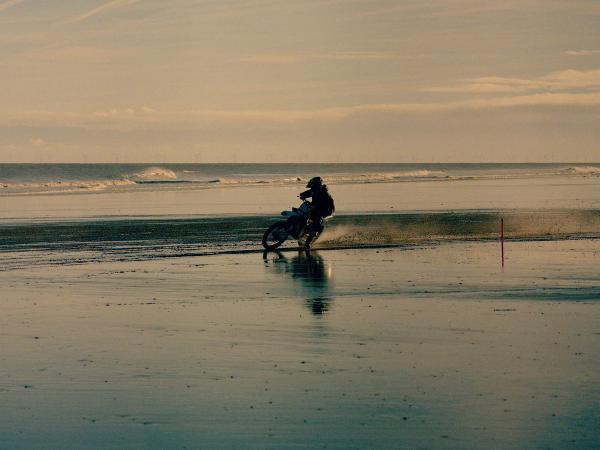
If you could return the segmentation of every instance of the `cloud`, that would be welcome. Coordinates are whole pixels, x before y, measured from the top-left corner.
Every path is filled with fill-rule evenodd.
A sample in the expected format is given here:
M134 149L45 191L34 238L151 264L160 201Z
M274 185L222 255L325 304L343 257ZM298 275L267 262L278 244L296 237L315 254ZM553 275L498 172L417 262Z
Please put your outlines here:
M2 3L0 3L0 12L1 12L12 7L17 5L23 2L25 0L9 0Z
M146 107L133 107L88 113L41 111L28 111L17 113L0 113L0 121L9 125L23 125L32 126L119 130L124 131L163 127L172 129L185 128L195 128L203 126L231 126L235 127L258 126L287 126L310 122L337 122L354 118L365 118L383 115L426 115L467 111L477 111L516 108L544 108L553 107L600 108L600 92L568 93L557 93L548 92L523 95L517 95L488 98L478 98L447 102L411 103L376 103L302 110L280 109L248 110L216 110L206 109L161 111Z
M107 118L114 117L119 117L137 115L144 115L151 114L157 111L151 108L146 106L143 106L138 108L134 107L123 108L121 109L114 108L109 110L99 111L94 112L93 115L97 117Z
M419 17L439 17L443 18L456 17L467 17L488 14L498 15L504 12L525 11L532 11L537 12L541 7L546 12L573 12L588 15L600 15L600 7L596 0L588 0L568 1L560 0L556 1L542 0L506 0L495 2L480 0L458 0L450 1L428 0L411 1L393 3L389 6L377 7L379 6L370 7L378 2L362 2L367 7L354 14L355 17L361 19L373 17L393 17L399 15L409 15Z
M408 59L421 58L429 56L424 54L416 55L401 55L396 53L384 52L350 52L331 52L327 53L309 52L303 52L283 54L261 54L244 57L238 60L241 62L265 64L285 64L309 61L323 60L340 61L368 61L387 60Z
M501 93L516 92L524 90L526 88L520 88L516 86L508 84L491 82L484 82L479 81L475 82L464 82L461 84L454 86L444 86L427 88L423 90L430 92L449 93Z
M36 138L30 138L28 142L34 146L39 147L45 145L45 141L42 139L38 137L34 137Z
M75 17L69 20L68 23L76 23L84 21L98 14L125 6L137 3L141 0L112 0L97 7L81 15Z
M119 58L123 58L129 56L130 52L125 49L82 46L76 46L74 47L50 48L28 52L24 54L33 59L55 62L99 63L111 62Z
M600 50L585 50L581 49L583 50L569 50L564 52L564 54L571 56L590 56L596 54L600 54Z
M425 90L431 92L451 92L474 93L506 93L510 92L517 93L539 91L565 91L583 89L595 89L600 88L600 70L590 70L586 71L570 70L564 70L547 74L547 75L535 78L512 78L493 76L466 79L460 80L456 85L427 88Z

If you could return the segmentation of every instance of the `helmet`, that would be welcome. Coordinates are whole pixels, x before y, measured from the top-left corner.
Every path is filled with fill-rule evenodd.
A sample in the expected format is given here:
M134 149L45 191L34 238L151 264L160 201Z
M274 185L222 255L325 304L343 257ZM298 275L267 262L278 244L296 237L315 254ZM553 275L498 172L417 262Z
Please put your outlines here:
M317 176L310 179L307 184L306 187L311 189L321 187L322 185L322 178Z

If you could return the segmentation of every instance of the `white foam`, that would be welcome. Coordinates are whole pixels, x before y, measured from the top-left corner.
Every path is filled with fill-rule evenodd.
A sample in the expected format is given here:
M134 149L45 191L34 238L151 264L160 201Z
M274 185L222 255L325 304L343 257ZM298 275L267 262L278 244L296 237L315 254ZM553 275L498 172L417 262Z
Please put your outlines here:
M448 178L448 175L442 171L431 171L422 169L420 170L397 172L382 173L346 174L334 175L325 178L325 182L334 183L362 183L385 182L389 182L414 179L433 179Z
M92 180L70 181L33 182L9 183L1 183L0 187L7 190L19 193L33 193L37 194L52 193L67 193L72 192L101 191L110 188L115 188L123 186L136 185L135 181L127 179L117 179L115 180Z
M212 184L227 185L249 185L264 184L268 184L276 182L278 180L254 179L249 179L241 178L237 179L233 178L218 178L213 180L209 180L208 183Z
M576 175L600 175L600 167L590 166L573 166L563 170L564 174L565 173Z
M397 178L419 178L423 177L432 178L438 178L442 177L444 178L448 176L446 172L442 171L432 171L421 169L423 170L418 170L405 172L401 172L396 175Z
M177 177L176 173L169 169L157 166L151 167L145 169L140 172L135 173L129 176L130 178L137 179L176 179Z

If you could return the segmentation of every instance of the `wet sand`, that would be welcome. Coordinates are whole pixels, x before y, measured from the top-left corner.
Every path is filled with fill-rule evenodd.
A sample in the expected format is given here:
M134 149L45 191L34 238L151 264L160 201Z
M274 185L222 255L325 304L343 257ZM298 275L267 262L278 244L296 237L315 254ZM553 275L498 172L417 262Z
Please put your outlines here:
M456 243L408 249L375 249L320 251L310 257L294 252L267 255L247 254L50 266L0 272L2 311L0 318L0 448L287 448L291 447L378 448L592 448L600 445L600 280L600 240L545 242L514 242L507 246L506 269L500 267L497 243Z

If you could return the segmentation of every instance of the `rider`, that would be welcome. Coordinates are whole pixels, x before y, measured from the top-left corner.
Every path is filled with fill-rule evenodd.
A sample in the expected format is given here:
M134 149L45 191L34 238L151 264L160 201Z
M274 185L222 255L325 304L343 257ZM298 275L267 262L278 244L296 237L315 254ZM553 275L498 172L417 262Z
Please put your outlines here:
M317 234L323 231L323 218L332 215L335 210L334 200L329 193L326 185L324 185L321 178L317 176L310 179L306 186L308 190L301 193L299 196L302 200L312 197L310 218L311 224L309 228L305 246L309 248L310 244Z

